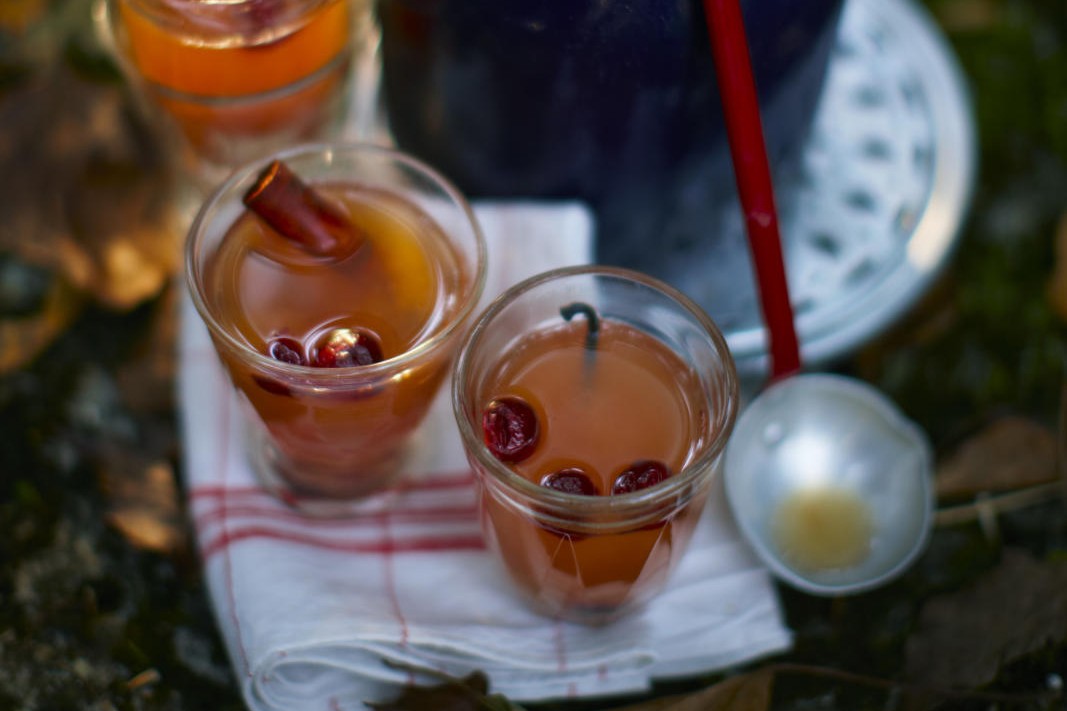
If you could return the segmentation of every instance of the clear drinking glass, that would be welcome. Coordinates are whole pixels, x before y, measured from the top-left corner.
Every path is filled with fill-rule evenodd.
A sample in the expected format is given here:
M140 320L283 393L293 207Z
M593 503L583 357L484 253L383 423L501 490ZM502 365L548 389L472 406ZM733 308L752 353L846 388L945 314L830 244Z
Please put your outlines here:
M518 284L494 301L477 321L457 360L453 382L453 404L465 448L477 476L482 526L488 540L513 581L535 608L554 617L590 623L608 621L643 603L662 589L686 548L720 468L722 455L740 404L735 367L722 334L706 313L680 292L651 277L625 269L591 266L556 269ZM517 412L516 400L529 406L538 434L531 436L527 421L500 416L502 402ZM665 478L646 477L650 461L664 465ZM524 438L533 448L511 447Z
M441 175L404 153L362 144L310 144L291 148L237 169L204 203L192 225L186 248L186 277L193 301L243 403L250 459L263 484L285 501L311 513L341 513L387 486L401 470L411 434L423 420L450 367L485 284L486 256L483 235L465 198ZM310 254L285 239L244 206L243 198L270 162L279 160L313 188L344 209L365 240L353 254L337 259ZM363 330L379 338L383 359L363 366L324 360L338 334L350 336ZM289 344L279 354L277 344Z
M344 119L355 45L370 14L365 0L100 0L97 23L125 71L150 108L177 129L191 155L194 171L211 177L266 153L296 143L335 137Z

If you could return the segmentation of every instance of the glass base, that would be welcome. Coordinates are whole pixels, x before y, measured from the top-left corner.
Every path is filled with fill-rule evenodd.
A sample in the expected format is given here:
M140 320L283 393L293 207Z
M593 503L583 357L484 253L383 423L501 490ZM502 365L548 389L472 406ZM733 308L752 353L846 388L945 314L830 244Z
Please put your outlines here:
M264 489L282 503L304 515L316 518L343 518L378 513L390 509L402 488L404 467L410 448L402 447L387 461L377 462L374 475L369 475L361 467L357 476L344 476L343 470L333 469L322 478L330 483L322 487L311 487L305 482L318 476L305 467L296 472L294 467L264 435L258 436L247 436L246 452L257 480Z

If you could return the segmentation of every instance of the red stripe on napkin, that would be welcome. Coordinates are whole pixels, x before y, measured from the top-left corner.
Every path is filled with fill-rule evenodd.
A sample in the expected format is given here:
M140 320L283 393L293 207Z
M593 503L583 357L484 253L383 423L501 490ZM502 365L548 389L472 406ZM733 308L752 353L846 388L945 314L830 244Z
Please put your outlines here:
M421 553L441 551L484 550L485 544L480 534L448 536L422 536L401 540L346 541L312 535L306 533L263 526L248 526L224 531L202 549L202 555L205 560L239 542L254 539L277 540L324 549L353 553L389 555L396 553Z
M370 525L379 526L386 517L395 522L407 524L453 522L468 522L477 520L477 507L472 504L463 506L415 508L393 511L370 512L351 519L310 518L298 512L275 506L247 504L239 504L210 509L195 516L195 525L201 530L214 523L219 523L224 517L230 520L241 518L256 518L288 522L311 528L337 528L350 529Z
M397 487L407 492L432 491L436 490L468 487L473 485L475 480L473 472L469 470L463 470L454 472L441 472L418 479L405 481ZM264 489L256 485L236 486L227 486L224 482L217 484L204 484L193 487L188 494L190 500L239 496L250 496L256 498L263 498L272 501L276 500Z

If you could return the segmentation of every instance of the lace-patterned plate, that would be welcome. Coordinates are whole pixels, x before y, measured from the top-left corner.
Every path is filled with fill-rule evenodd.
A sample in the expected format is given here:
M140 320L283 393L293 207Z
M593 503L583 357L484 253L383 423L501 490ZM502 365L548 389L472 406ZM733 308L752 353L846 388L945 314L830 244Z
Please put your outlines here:
M848 0L811 137L794 172L777 176L783 243L803 360L810 367L840 358L884 330L922 295L952 254L973 188L976 160L974 129L966 87L951 50L930 18L910 0ZM703 304L723 329L742 373L753 377L767 371L766 344L739 209L723 210L720 231L739 248L717 251L715 257L698 263L715 265L683 279L679 285Z

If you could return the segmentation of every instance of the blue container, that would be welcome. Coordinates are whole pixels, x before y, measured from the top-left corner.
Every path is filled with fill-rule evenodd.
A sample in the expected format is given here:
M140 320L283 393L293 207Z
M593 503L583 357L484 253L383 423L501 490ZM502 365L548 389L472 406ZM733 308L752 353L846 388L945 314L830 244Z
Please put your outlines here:
M379 0L377 7L382 31L383 94L392 133L399 146L438 167L471 197L579 198L590 204L597 216L597 260L637 268L670 280L669 265L695 242L709 240L713 216L735 192L703 8L697 0ZM773 171L779 171L803 146L816 108L844 0L742 0Z

